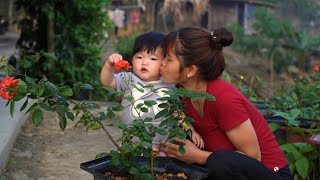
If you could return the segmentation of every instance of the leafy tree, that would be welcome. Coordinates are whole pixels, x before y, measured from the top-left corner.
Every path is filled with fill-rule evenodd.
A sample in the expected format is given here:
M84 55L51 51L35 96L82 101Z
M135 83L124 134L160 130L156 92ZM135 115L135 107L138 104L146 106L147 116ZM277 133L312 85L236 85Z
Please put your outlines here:
M15 4L18 10L23 9L26 15L19 23L21 30L21 36L17 44L21 51L22 58L26 55L42 51L54 52L57 58L53 61L46 61L41 57L39 67L31 67L27 71L35 77L45 76L53 82L63 82L66 84L71 84L78 81L87 82L99 88L99 69L101 68L100 51L99 43L102 41L104 33L111 27L111 23L108 18L105 8L109 5L109 1L101 0L72 0L68 1L58 0L35 0L31 1L27 0L16 0ZM98 90L96 95L101 95Z

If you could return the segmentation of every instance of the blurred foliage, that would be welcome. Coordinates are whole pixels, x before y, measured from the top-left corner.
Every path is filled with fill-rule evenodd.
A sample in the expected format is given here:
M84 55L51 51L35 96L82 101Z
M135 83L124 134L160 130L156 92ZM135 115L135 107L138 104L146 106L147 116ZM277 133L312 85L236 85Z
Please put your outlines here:
M123 58L124 59L129 61L130 62L131 62L133 55L133 48L136 37L140 34L136 33L134 34L129 36L119 37L117 42L116 43L116 49L117 53L121 54Z
M318 28L320 27L320 20L319 18L320 14L319 10L320 6L319 0L283 0L279 3L281 8L279 10L281 14L288 18L293 17L298 19L300 23L299 27L304 30L308 30L315 27Z
M48 40L50 37L48 30L48 25L50 21L54 23L54 53L59 61L47 61L43 58L40 59L40 66L34 66L27 70L32 77L38 77L45 76L53 82L58 83L71 84L78 81L87 82L96 87L100 87L99 74L101 66L100 51L99 43L103 40L105 32L111 28L111 23L108 18L105 8L109 5L109 1L101 0L71 0L67 1L59 0L35 0L31 1L27 0L16 0L15 4L18 10L23 9L26 15L23 19L18 22L21 29L21 36L17 43L22 58L27 55L42 51L48 51ZM101 99L102 89L96 89L94 95Z
M229 29L233 30L236 40L232 47L241 53L264 57L272 61L273 61L273 69L278 73L282 72L286 67L297 62L300 68L303 68L305 59L309 56L314 55L320 55L320 35L311 35L304 31L300 31L292 25L291 21L282 20L269 10L265 8L257 8L254 15L256 19L255 23L253 25L255 32L252 34L246 34L243 27L234 23L229 25Z
M280 91L276 93L277 95L269 100L270 108L286 112L291 109L299 109L301 112L298 118L314 119L320 121L320 98L319 94L320 90L320 77L315 76L310 79L305 79L297 80L295 86L291 87L286 91Z

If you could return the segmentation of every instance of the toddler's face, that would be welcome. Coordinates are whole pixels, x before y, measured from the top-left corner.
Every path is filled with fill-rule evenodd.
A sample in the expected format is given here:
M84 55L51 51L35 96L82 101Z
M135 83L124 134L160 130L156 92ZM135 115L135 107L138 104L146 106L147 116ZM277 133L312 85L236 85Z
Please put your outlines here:
M132 62L133 66L133 70L134 74L144 81L154 81L159 80L161 76L160 72L160 68L162 61L164 58L163 52L162 48L158 47L155 52L151 53L147 53L147 51L144 51L138 52L134 54Z

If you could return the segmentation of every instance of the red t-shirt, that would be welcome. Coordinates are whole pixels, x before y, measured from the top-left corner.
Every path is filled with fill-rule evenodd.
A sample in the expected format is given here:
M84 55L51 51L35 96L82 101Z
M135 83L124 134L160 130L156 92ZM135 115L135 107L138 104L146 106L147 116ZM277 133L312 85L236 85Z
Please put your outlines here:
M261 155L262 159L261 160L263 164L272 170L276 167L281 168L288 164L288 163L265 119L256 108L252 105L248 99L241 94L237 89L227 82L219 79L207 82L207 88L206 92L214 96L216 101L204 101L203 118L199 117L192 105L190 99L186 99L186 112L187 116L191 117L196 121L191 123L204 140L206 149L212 152L220 150L235 150L235 148L226 135L225 132L239 125L249 118L256 132L260 147Z

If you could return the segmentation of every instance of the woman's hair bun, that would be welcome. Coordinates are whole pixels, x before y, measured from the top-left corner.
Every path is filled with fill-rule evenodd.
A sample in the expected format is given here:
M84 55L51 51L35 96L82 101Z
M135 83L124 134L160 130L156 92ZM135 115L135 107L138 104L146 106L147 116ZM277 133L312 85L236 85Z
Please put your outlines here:
M216 45L222 45L224 47L231 45L233 41L233 36L232 32L228 31L226 28L222 27L221 28L215 29L213 33L213 39Z

